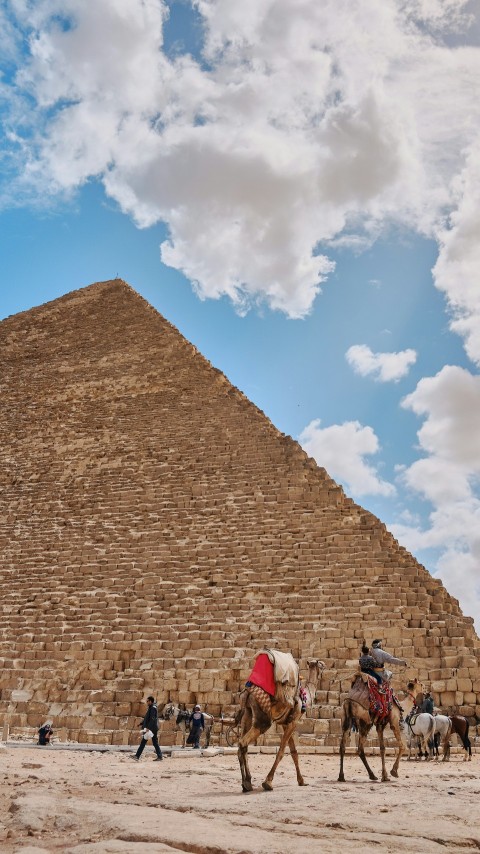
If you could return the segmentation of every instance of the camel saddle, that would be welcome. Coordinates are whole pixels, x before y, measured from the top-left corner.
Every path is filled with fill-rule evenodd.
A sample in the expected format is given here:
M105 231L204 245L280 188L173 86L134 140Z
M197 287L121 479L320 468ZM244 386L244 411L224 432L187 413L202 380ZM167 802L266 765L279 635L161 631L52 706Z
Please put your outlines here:
M381 686L377 684L376 679L368 674L361 672L356 674L352 682L351 688L348 697L370 712L373 720L377 721L387 719L394 701L401 708L396 698L394 697L392 689L388 682L383 682Z
M293 708L298 691L299 679L299 671L298 664L290 653L284 653L278 650L266 648L257 653L255 664L248 681L266 691L277 699L283 700Z
M367 710L370 710L370 685L373 681L376 685L376 680L368 674L364 673L357 673L353 678L348 696L348 698L353 700Z

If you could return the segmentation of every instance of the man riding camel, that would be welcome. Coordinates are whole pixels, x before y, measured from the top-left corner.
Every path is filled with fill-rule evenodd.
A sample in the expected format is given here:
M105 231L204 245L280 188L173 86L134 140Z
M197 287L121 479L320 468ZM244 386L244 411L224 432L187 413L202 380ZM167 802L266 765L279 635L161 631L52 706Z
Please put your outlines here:
M389 680L391 673L384 668L385 663L406 666L408 661L394 657L382 648L382 639L376 639L372 641L370 653L376 664L374 670L379 675L382 680Z
M392 674L393 673L385 668L385 663L392 664L397 664L403 666L407 666L407 661L393 656L382 648L382 639L376 639L372 641L372 645L365 659L369 659L374 662L372 668L369 672L376 677L380 687L384 681L386 684L387 695L390 691L391 700L402 710L401 706L396 696L389 685ZM375 724L382 712L379 713L374 720ZM364 652L362 647L362 653Z

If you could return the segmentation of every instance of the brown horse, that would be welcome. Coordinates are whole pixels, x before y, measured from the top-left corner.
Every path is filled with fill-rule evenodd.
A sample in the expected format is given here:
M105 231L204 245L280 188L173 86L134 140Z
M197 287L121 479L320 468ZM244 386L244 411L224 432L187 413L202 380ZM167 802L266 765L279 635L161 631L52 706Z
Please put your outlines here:
M457 734L461 741L465 752L464 761L471 761L472 757L472 751L471 744L468 733L469 733L469 722L464 716L456 715L450 716L451 726L451 730L446 739L443 746L443 759L448 761L450 754L450 739L453 734Z

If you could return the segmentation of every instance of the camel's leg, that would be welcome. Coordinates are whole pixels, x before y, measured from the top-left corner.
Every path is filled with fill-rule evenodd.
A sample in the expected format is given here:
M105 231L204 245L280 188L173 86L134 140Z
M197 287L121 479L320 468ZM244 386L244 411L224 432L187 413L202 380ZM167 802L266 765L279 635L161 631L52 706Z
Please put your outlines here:
M270 770L266 778L262 784L262 787L267 791L272 791L273 787L272 782L276 769L283 757L287 743L288 743L297 725L297 720L283 726L283 734L281 740L280 746L273 765ZM298 767L298 757L296 764Z
M250 728L239 740L238 755L242 778L242 791L252 791L251 775L249 769L247 756L249 744L257 739L262 733L261 728L253 724Z
M243 751L240 746L241 741L239 738L239 745L237 753L239 761L242 778L242 787L243 791L250 791L252 788L251 781L251 777L248 766L247 756L248 742ZM241 723L241 739L242 739L249 734L252 728L253 718L251 708L242 708Z
M396 741L397 752L395 761L393 766L391 770L391 775L396 778L398 778L398 770L401 757L404 751L404 746L399 724L398 720L390 721L391 730L393 730Z
M296 745L292 734L289 740L288 744L293 761L295 766L297 778L298 785L302 786L308 784L305 784L304 780L299 767L298 753Z
M360 756L361 760L365 767L371 780L376 780L378 779L370 767L367 760L364 749L365 741L370 727L367 728L362 722L360 725L359 739L358 750L358 755Z
M382 768L382 782L389 782L389 776L386 768L385 761L385 754L384 731L384 724L380 723L377 727L377 735L379 743L381 760Z
M340 767L338 781L341 782L345 782L344 771L344 762L345 750L347 734L350 732L352 723L352 718L344 704L344 711L342 723L342 736L340 744Z

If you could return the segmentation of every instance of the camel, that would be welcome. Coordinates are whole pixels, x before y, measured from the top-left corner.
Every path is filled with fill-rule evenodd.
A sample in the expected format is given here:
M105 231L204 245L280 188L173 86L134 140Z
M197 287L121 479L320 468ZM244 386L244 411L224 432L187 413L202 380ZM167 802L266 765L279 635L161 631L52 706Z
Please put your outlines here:
M245 793L253 789L247 758L249 744L254 742L274 724L280 724L283 728L280 746L274 763L262 785L265 791L273 791L273 777L288 744L295 767L298 785L303 786L305 783L299 767L298 754L293 735L302 715L300 698L297 693L293 700L293 707L278 689L275 698L259 687L255 685L244 689L242 693L242 704L235 718L237 724L241 725L241 735L239 739L238 756L242 778L242 789ZM325 666L324 662L317 659L309 659L307 663L308 667L308 677L305 687L307 695L307 706L313 704L317 684Z
M365 753L365 742L370 729L374 725L372 716L369 710L369 692L362 675L358 674L353 684L349 695L343 703L342 734L340 745L340 768L338 782L345 782L344 769L344 760L347 734L348 736L354 723L359 733L358 754L368 773L370 780L378 780L369 765ZM388 722L395 736L397 753L394 764L391 770L391 775L397 778L400 759L404 751L404 747L401 732L401 710L394 702L387 716L375 724L380 750L382 769L382 782L389 782L389 777L385 762L384 730Z

